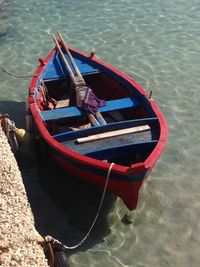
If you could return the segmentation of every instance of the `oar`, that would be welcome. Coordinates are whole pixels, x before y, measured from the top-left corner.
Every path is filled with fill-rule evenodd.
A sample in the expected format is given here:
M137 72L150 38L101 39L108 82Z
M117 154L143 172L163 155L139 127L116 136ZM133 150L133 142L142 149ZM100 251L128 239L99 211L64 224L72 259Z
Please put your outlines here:
M57 48L66 67L70 77L74 84L75 84L75 77L65 57L60 47L60 45L59 45L57 40L53 33L51 34L55 42Z
M52 36L55 42L57 48L66 67L71 79L75 86L77 85L76 80L76 78L73 73L63 53L57 40L54 35L53 33ZM87 112L87 115L91 124L94 126L98 126L100 125L98 121L96 119L93 114L88 114Z
M72 64L77 75L78 76L82 78L83 80L84 82L84 80L74 60L70 52L68 47L61 34L58 32L58 35L65 50Z
M58 31L58 35L60 39L61 43L67 54L69 58L71 63L73 66L76 73L79 78L79 81L83 80L82 81L84 84L85 82L75 62L70 52L68 47L61 34ZM99 111L95 114L97 121L98 121L100 125L104 125L107 124L100 112Z

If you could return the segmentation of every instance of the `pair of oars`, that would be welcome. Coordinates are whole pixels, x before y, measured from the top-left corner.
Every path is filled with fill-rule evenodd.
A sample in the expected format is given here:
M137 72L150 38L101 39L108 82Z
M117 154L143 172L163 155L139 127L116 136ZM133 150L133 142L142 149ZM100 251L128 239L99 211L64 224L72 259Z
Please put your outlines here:
M86 88L86 84L75 62L70 52L68 47L63 38L61 34L58 31L58 33L60 44L59 43L58 42L53 33L52 36L55 42L57 48L65 65L70 77L74 85L75 89L75 91L78 90L84 89L85 86ZM93 126L103 125L107 124L99 111L98 110L94 117L93 113L86 112L86 113L90 122ZM75 71L76 75L76 77L74 74L68 62L65 57L60 46L61 43L64 49L67 54L70 61Z

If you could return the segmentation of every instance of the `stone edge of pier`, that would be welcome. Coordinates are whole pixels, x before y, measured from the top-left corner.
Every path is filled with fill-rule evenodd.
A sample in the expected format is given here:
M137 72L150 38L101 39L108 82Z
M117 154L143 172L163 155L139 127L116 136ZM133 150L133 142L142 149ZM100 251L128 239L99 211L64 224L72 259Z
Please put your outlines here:
M36 230L34 225L35 225L34 219L25 189L20 171L18 165L9 145L6 137L0 126L0 200L0 266L3 267L13 266L28 267L34 267L38 266L43 267L49 266L45 257L42 247L37 243L43 239Z

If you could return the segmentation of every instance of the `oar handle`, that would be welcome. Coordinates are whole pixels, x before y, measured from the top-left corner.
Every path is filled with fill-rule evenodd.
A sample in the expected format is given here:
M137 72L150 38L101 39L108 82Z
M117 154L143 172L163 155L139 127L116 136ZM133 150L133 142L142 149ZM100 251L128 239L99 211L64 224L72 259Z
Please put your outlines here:
M95 115L96 115L96 118L99 124L102 125L106 125L107 124L102 115L98 110Z
M58 35L65 50L72 64L77 75L78 76L82 78L83 80L83 78L73 58L66 43L63 38L61 34L58 32Z
M91 113L87 112L87 116L92 126L99 126L100 125L98 121L96 120L95 116Z
M63 53L57 40L53 33L51 34L55 42L57 48L66 67L71 79L72 79L72 80L75 85L75 78L73 73Z

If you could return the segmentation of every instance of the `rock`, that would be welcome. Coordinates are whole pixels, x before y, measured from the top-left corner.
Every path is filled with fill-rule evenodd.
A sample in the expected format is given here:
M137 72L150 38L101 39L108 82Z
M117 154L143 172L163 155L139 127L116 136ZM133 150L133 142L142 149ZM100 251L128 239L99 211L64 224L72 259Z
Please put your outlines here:
M0 266L4 267L15 266L25 267L32 266L40 266L47 267L48 265L42 248L37 242L44 240L35 229L33 215L27 197L20 172L14 156L12 152L5 136L1 128L0 129L0 175L1 179L0 188L0 260Z

